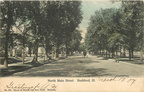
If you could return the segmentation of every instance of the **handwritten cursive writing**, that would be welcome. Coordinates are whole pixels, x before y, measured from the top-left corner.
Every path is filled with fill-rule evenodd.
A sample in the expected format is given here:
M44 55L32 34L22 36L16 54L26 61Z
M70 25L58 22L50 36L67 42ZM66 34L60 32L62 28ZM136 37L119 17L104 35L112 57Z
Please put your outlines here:
M30 91L39 90L37 89L42 90L48 89L53 90L57 89L58 85L54 84L47 83L41 84L43 83L38 83L33 85L29 85L25 83L17 84L12 81L13 82L10 82L7 86L6 84L6 88L17 90L17 89L20 90L32 90Z
M136 79L132 78L124 77L114 76L116 77L106 78L100 77L99 76L98 81L105 82L113 82L111 81L122 82L129 83L130 85L130 86L134 84L136 81Z

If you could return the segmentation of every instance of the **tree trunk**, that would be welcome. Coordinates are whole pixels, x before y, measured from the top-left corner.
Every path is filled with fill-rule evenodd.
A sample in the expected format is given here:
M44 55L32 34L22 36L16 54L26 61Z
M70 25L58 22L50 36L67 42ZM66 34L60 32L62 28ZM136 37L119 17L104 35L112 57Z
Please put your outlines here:
M143 62L144 62L143 58L144 54L144 47L143 49L144 45L144 35L143 35L141 48L140 51L140 61ZM143 31L143 33L144 33L144 32Z
M105 56L105 52L106 51L102 50L102 56Z
M115 51L113 47L111 53L112 51L112 57L113 59L115 55Z
M107 56L107 49L106 51L106 58Z
M116 56L118 56L118 49L116 47Z
M32 62L33 63L39 62L38 61L37 59L38 55L38 50L36 50L34 54L34 56Z
M129 48L129 60L131 60L131 50Z
M143 62L143 50L141 48L140 55L140 61Z
M100 55L102 55L101 49L100 51Z
M38 62L38 58L37 60L38 56L38 49L39 45L38 47L39 43L39 40L37 38L35 42L34 52L34 56L32 62L33 63L34 63Z
M122 57L122 46L120 46L120 57Z
M143 58L144 54L144 29L143 31L142 40L141 41L143 42L141 42L140 55L140 61L143 62L144 62Z
M114 52L112 52L112 58L114 58Z
M22 37L23 41L22 54L22 61L24 65L25 60L24 62L25 56L25 42L24 35L23 33L23 39ZM24 31L25 31L25 30L24 29Z
M28 53L31 58L31 56L32 52L31 47L32 46L28 46Z
M47 60L48 57L48 49L46 45L45 50L45 54Z
M133 59L134 55L134 51L132 47L131 52L131 56Z
M49 56L48 45L46 43L45 52L46 59L50 58L49 59L49 60L53 59Z
M105 56L105 50L103 50L103 56Z
M51 59L51 57L49 55L49 50L48 52L49 46L49 40L47 36L45 38L45 55L47 60L48 58ZM47 33L47 35L48 35L48 34ZM53 53L52 52L52 54L53 54Z
M125 59L126 55L126 51L124 46L123 51L123 56Z
M69 53L67 43L66 45L66 56L67 58Z
M108 53L110 59L111 55L111 52L110 51Z
M6 68L8 68L8 46L9 34L9 28L7 28L6 36L5 47L5 53L4 66Z
M61 51L61 55L63 58L64 54L64 48L62 48Z
M13 48L14 47L10 46L10 52L9 50L10 53L11 58L13 55Z
M24 62L25 56L25 48L23 46L22 51L22 61L24 65L25 60Z
M59 47L57 45L56 50L56 58L60 57L59 56Z
M10 32L9 34L10 30L10 25L11 24L7 23L6 35L5 46L5 53L4 66L6 68L8 68L8 46L9 40L9 36Z
M52 48L52 58L56 58L55 57L56 50L54 45Z
M7 12L7 18L6 22L7 26L6 25L6 30L5 37L6 35L5 43L5 47L4 50L5 48L5 53L4 66L6 68L8 68L8 47L9 39L10 29L13 17L11 16L13 15L12 12L13 14L12 5L8 2L7 1L8 6L7 7L8 11Z

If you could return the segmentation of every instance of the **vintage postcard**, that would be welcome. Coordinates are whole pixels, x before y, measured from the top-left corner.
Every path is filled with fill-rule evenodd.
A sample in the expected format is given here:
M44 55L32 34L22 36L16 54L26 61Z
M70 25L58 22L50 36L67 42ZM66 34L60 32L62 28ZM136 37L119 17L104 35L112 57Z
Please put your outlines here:
M19 0L1 0L0 3L0 92L144 92L144 23L144 0L72 0L25 0L26 1Z

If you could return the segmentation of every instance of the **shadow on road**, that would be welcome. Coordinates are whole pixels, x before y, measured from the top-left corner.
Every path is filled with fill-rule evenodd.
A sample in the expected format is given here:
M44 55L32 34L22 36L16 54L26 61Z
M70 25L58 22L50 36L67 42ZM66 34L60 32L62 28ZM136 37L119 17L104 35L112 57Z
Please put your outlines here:
M10 64L22 62L20 59L13 58L9 58L8 60L8 64ZM3 66L4 62L4 58L3 60L1 60L0 64L2 64Z
M86 69L86 70L83 74L82 76L90 77L93 76L110 76L111 74L106 73L106 70L108 69L102 68L97 68L95 69Z
M42 63L36 62L38 63L26 62L24 64L20 64L16 65L18 64L11 66L10 65L7 69L5 68L0 69L0 77L3 77L13 75L15 73L25 71L30 69L34 67L38 67L43 65L46 64L51 63L51 62L56 60L47 61L49 60L46 61L41 61L43 60L39 61ZM22 62L23 61L19 61L17 62ZM16 62L18 61L14 61Z
M42 65L44 64L38 64L34 65L36 64L32 65L33 64L26 66L25 64L23 65L9 66L8 69L4 68L0 69L0 75L1 77L13 75L15 73L24 71L32 68L33 67L37 67Z
M112 74L108 74L105 68L88 68L84 65L86 65L93 62L96 63L101 63L98 61L93 60L89 60L89 58L85 58L78 57L74 58L70 58L62 60L57 60L57 61L45 64L42 66L35 68L29 70L25 72L19 73L13 76L19 76L36 77L36 76L43 77L88 77L105 76L109 76Z

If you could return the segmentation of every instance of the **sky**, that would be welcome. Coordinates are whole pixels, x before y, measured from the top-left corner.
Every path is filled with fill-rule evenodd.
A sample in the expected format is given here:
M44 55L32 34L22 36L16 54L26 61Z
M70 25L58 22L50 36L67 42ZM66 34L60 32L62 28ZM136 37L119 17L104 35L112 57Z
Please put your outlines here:
M92 14L93 16L96 10L100 10L102 7L102 9L111 8L118 8L122 5L120 4L122 3L118 2L113 3L107 0L102 1L104 0L99 1L101 0L97 1L98 0L90 0L92 1L89 0L87 1L82 1L82 5L83 19L80 25L79 24L80 28L78 29L82 31L82 37L84 38L85 37L85 33L87 32L88 23L90 22L90 18ZM83 43L83 40L82 41Z

